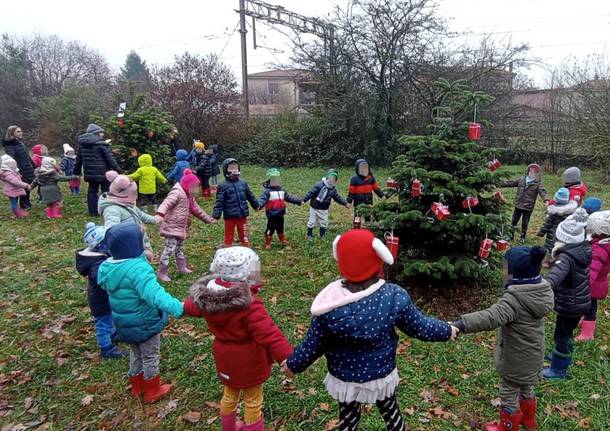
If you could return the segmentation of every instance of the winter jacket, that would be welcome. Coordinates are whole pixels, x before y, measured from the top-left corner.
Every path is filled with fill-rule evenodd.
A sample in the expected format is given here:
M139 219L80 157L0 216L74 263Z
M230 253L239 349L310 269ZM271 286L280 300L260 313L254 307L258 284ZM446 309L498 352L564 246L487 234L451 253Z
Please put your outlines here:
M39 167L36 170L36 178L32 184L32 188L36 187L40 187L40 195L42 203L47 204L51 204L62 201L62 195L61 190L58 184L61 180L66 182L77 179L79 176L65 176L58 173L54 170L50 172L41 172Z
M587 187L585 182L580 182L575 184L571 184L565 183L564 187L568 188L569 192L570 192L569 197L570 200L577 200L579 204L583 203L587 193Z
M15 139L3 139L2 144L4 148L4 152L15 160L21 176L24 181L31 184L35 178L35 167L33 162L28 153L28 151L23 143Z
M209 147L214 153L215 159L213 160L212 167L212 176L216 176L220 174L219 161L221 158L220 149L219 145L215 144L214 144Z
M291 355L292 347L280 329L276 326L259 298L251 292L247 284L226 287L209 275L199 280L192 286L189 298L184 302L185 314L196 317L204 317L209 331L214 335L213 352L219 379L223 385L236 389L246 388L261 384L269 378L273 361L279 364Z
M225 181L219 185L217 192L216 200L213 212L213 218L218 219L223 215L225 220L243 218L249 216L248 201L255 210L259 208L257 200L246 182L240 179L230 179L228 172L228 165L236 161L233 159L227 159L223 164L223 169L225 177Z
M608 275L610 272L610 239L606 238L607 239L595 239L591 241L592 253L592 261L589 268L590 278L590 291L592 299L598 300L606 298L608 294Z
M330 284L317 295L311 307L313 318L307 335L288 360L288 367L295 373L303 372L321 356L325 354L329 373L342 381L362 383L385 377L396 368L396 353L398 338L395 327L412 337L425 341L444 341L450 339L452 331L449 324L422 314L414 305L406 291L399 286L380 280L365 290L352 294L342 285L342 281L338 280Z
M553 310L554 300L553 291L547 281L543 280L539 284L516 285L510 285L496 304L487 309L461 316L461 321L464 326L464 332L469 333L489 330L498 328L496 336L495 365L498 372L502 378L520 385L536 385L539 380L539 375L542 369L546 345L544 329L544 317Z
M119 173L122 172L113 156L108 144L103 140L101 140L97 134L90 133L86 133L78 136L78 148L76 160L74 168L74 174L80 176L82 171L84 171L84 177L85 181L107 182L105 174L108 171L113 170Z
M133 222L142 225L143 223L152 224L156 224L156 218L142 211L137 207L123 204L109 199L107 193L103 193L98 200L98 212L103 219L105 228L108 229L116 224ZM144 232L144 246L146 250L152 250L152 245L146 232Z
M355 207L362 204L371 205L373 204L373 198L372 193L374 192L381 198L385 197L385 195L381 190L374 176L370 173L366 176L359 175L358 170L361 163L368 163L363 159L356 160L355 168L356 174L351 179L348 191L347 202L352 203L353 202Z
M100 287L97 281L98 271L100 266L109 256L103 253L93 252L87 248L76 252L76 268L80 275L88 277L87 297L89 306L93 317L100 317L111 313L109 300L107 292Z
M14 198L26 195L26 191L29 190L29 185L22 180L20 175L12 171L6 170L1 171L1 177L3 185L3 191L4 195L10 198Z
M324 178L323 180L315 184L306 194L303 198L303 202L311 201L310 206L315 209L328 210L332 200L343 206L347 205L347 201L340 196L336 189L336 187L328 188L328 191L326 195L323 200L318 200L318 197L325 186Z
M152 157L148 154L143 154L138 157L138 163L140 167L133 173L127 176L138 183L138 189L139 193L149 195L155 194L157 190L157 183L166 184L167 180L163 175L152 163Z
M258 205L260 208L265 207L267 217L271 217L284 216L286 213L286 202L297 205L301 205L301 199L283 190L282 186L270 186L269 182L263 183L264 189L258 201Z
M69 157L63 156L60 165L61 173L62 171L65 175L70 176L74 175L75 159Z
M204 154L200 159L196 171L198 178L210 178L213 174L213 164L217 164L217 159L215 155L210 155Z
M200 162L200 161L204 154L204 152L198 153L194 148L188 153L187 160L194 169L196 169Z
M185 150L178 150L176 153L176 158L177 160L175 165L171 172L166 175L167 179L176 183L180 181L183 175L185 169L190 168L190 164L187 160L188 155Z
M547 192L543 186L541 180L536 180L527 185L526 179L527 175L526 175L516 180L503 182L501 187L517 187L517 192L515 198L515 208L527 211L533 211L536 203L536 199L538 195L545 201L549 200Z
M544 247L550 252L553 250L555 243L555 233L558 225L576 210L578 206L577 201L569 201L569 203L565 205L549 205L546 210L546 214L544 223L538 232L537 235L542 237L546 235L546 238Z
M575 244L563 244L557 243L551 257L552 261L552 267L546 278L550 283L553 289L555 296L555 305L554 309L558 314L570 316L579 316L585 313L589 310L591 303L591 297L589 285L589 267L592 261L592 247L587 241Z
M178 182L172 189L168 195L158 208L157 214L164 218L160 228L160 235L166 237L175 237L183 240L187 238L189 229L191 224L191 215L194 215L205 223L212 223L213 218L200 208L194 197L190 198Z
M120 340L127 343L137 343L145 341L162 331L168 321L168 313L178 318L183 316L183 304L165 291L163 287L158 284L155 272L148 262L146 256L142 255L136 258L117 260L109 258L100 265L98 273L98 283L108 294L113 320Z

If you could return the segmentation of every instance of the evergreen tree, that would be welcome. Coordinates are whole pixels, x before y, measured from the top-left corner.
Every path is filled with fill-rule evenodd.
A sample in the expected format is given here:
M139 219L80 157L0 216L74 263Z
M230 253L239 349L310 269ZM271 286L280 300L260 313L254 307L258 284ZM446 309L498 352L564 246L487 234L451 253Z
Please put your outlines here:
M146 64L146 61L142 60L140 56L134 51L131 51L128 55L125 62L125 66L122 68L119 76L120 80L124 81L148 83L150 82L150 73Z
M494 250L485 261L478 257L481 241L488 238L497 242L503 234L510 235L508 220L503 208L504 202L493 194L505 175L501 170L492 172L486 168L491 153L479 144L468 139L468 121L472 121L474 111L491 102L493 98L481 92L470 90L463 80L450 83L446 79L435 82L435 88L439 93L440 104L433 112L434 120L430 127L431 133L425 136L405 136L400 139L405 151L394 160L391 176L399 182L398 202L387 201L365 210L375 228L381 233L391 231L400 238L399 258L393 275L402 280L418 285L442 282L448 285L458 279L460 284L481 282L489 283L498 276L495 270L501 263L501 254ZM431 204L440 202L447 206L451 214L447 219L440 221L431 213ZM416 178L423 186L420 197L411 197L411 185ZM475 197L479 200L477 206L464 208L463 203L467 197ZM490 125L483 121L484 126Z

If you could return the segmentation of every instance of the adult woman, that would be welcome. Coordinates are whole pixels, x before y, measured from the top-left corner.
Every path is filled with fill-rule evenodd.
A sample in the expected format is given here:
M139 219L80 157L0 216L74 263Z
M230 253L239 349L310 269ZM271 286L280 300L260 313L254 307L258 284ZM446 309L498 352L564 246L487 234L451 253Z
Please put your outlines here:
M34 168L34 164L25 145L22 141L23 133L22 129L18 126L13 125L8 128L2 143L5 153L15 159L20 174L23 181L30 184L35 180ZM25 195L20 197L19 204L21 209L27 209L31 208L30 193L28 190Z

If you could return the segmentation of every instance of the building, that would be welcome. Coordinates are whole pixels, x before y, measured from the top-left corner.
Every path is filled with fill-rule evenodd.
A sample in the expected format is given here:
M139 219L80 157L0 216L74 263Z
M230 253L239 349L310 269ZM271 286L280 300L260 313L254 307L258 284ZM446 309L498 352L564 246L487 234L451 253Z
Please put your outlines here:
M273 116L283 112L297 113L299 115L307 115L308 109L316 104L316 89L319 83L313 76L311 72L295 69L272 70L248 75L250 114L254 116Z

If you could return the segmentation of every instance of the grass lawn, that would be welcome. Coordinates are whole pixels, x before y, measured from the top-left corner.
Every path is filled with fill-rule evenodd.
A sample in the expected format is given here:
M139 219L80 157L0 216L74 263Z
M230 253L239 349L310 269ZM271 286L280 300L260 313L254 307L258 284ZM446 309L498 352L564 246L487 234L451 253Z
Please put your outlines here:
M210 348L212 339L203 320L187 318L171 322L163 333L161 370L164 378L176 384L170 397L154 405L145 405L127 395L127 360L100 362L86 299L86 282L74 269L74 251L83 246L82 235L86 221L86 196L66 196L63 220L43 219L43 208L37 204L28 220L15 220L9 213L8 200L3 198L0 210L0 430L44 429L63 430L108 429L220 429L218 405L221 395ZM480 429L485 421L496 418L497 376L493 364L494 333L463 336L455 343L425 343L402 337L398 355L400 377L399 400L410 429L435 430ZM294 345L300 341L309 326L309 307L316 293L338 275L331 254L331 238L351 226L351 211L333 204L329 240L310 242L304 241L308 207L289 206L286 224L290 248L283 249L275 242L272 252L263 251L264 211L250 217L250 235L255 249L261 253L266 284L260 294L273 317ZM598 336L594 342L578 346L570 378L561 383L541 383L537 390L540 404L538 416L542 430L610 430L610 407L608 339L610 308L603 302L599 312ZM305 373L288 382L277 369L265 386L264 412L268 428L291 430L331 430L337 422L337 406L324 390L322 383L326 370L323 358ZM223 225L207 226L194 219L190 238L186 243L187 256L197 272L189 276L178 276L172 267L173 281L165 287L178 298L186 297L190 284L208 268L217 245L222 242ZM301 195L324 174L324 170L286 169L282 175L287 190ZM243 175L258 196L261 191L265 168L244 167ZM590 194L602 197L608 207L610 191L593 173L586 173ZM376 409L363 415L360 430L385 429ZM533 215L530 236L532 243L543 242L534 235L544 216L541 202ZM352 169L342 169L339 184L340 192L345 196ZM560 184L560 177L545 176L544 181L551 194ZM162 241L152 226L149 230L157 253L162 249ZM551 314L547 328L549 348L554 318ZM525 167L507 167L517 177ZM377 177L383 182L387 175L380 170ZM515 190L504 190L510 200ZM211 202L204 202L204 208L211 210ZM488 301L496 299L493 291Z

